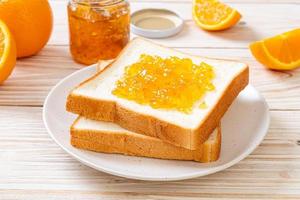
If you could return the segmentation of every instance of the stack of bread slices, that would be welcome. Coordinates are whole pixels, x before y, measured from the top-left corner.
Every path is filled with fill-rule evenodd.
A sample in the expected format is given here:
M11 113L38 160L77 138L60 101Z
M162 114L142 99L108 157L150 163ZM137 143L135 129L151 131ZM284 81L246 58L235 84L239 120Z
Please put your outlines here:
M70 128L71 138L71 144L76 147L82 149L105 153L115 153L129 155L166 159L185 160L189 160L201 162L212 162L219 158L221 146L221 127L220 120L239 93L248 84L249 76L248 66L246 64L228 60L213 59L188 55L172 49L161 46L140 38L136 38L131 41L114 61L107 66L99 70L97 74L82 83L71 91L67 99L66 110L79 115ZM205 62L212 66L215 74L214 82L215 90L206 94L205 97L206 108L193 107L192 112L188 114L173 110L157 109L118 97L112 94L116 81L120 79L124 73L124 68L137 61L142 54L155 55L163 57L175 56L181 58L189 58L196 63Z

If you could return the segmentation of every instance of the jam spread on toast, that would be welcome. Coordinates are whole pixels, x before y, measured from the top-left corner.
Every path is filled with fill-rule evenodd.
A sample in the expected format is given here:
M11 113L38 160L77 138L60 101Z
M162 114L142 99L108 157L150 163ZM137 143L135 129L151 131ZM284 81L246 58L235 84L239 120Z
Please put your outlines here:
M156 109L173 109L187 114L191 112L194 106L205 109L206 105L204 101L200 101L206 93L215 89L212 81L215 75L214 72L213 67L203 62L196 64L189 58L179 58L174 56L165 58L150 55L142 54L137 62L125 67L125 71L122 77L115 83L115 87L112 92L115 96L129 100L131 100L143 105L148 105Z

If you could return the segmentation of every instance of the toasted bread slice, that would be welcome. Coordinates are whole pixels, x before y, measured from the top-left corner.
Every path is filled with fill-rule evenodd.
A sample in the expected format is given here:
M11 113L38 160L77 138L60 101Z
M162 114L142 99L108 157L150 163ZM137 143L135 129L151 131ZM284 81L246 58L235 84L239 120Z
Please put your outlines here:
M157 138L135 133L127 130L113 123L90 120L83 117L78 117L71 127L71 144L78 148L99 152L110 153L115 153L135 156L139 156L165 159L186 160L191 160L201 162L211 162L216 160L219 158L221 143L221 131L220 126L212 132L208 140L204 143L196 150L190 150L172 145Z
M82 83L73 90L72 90L67 99L66 108L69 111L91 119L116 123L122 127L137 133L159 138L174 145L193 150L197 148L208 139L209 136L217 126L225 112L242 89L248 84L249 74L248 66L243 63L225 60L212 59L185 54L166 47L161 46L140 38L136 38L129 43L114 62L91 78ZM203 109L195 106L190 114L186 114L175 110L155 109L149 106L139 104L135 102L117 97L111 93L115 86L115 82L123 75L125 67L137 61L141 54L158 55L162 57L176 56L182 58L188 58L192 59L194 63L206 62L214 68L215 77L213 83L216 89L206 94L204 98L207 108Z

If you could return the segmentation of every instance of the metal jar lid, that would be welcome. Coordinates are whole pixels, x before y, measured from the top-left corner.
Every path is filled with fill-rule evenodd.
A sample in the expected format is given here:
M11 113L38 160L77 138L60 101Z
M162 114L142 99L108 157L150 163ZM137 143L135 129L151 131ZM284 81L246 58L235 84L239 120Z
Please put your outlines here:
M162 9L153 8L149 9L145 9L139 10L131 14L131 31L136 34L144 37L151 38L163 38L168 37L174 35L178 33L182 30L184 22L182 18L179 15L172 11L166 9Z

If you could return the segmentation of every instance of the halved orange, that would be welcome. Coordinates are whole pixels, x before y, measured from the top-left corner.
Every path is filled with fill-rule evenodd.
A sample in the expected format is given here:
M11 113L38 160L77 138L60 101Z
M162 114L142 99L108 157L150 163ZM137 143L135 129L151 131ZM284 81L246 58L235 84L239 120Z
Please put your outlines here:
M6 80L9 76L13 70L15 66L16 62L16 45L12 36L6 25L0 20L0 84Z
M216 0L193 0L193 18L195 22L196 22L198 26L205 30L213 31L224 30L229 28L233 26L240 20L241 16L241 14L236 10L232 8L227 5L220 2Z
M289 70L294 69L300 66L300 29L297 29L269 38L259 41L250 44L250 49L253 55L257 60L268 68L278 70Z

